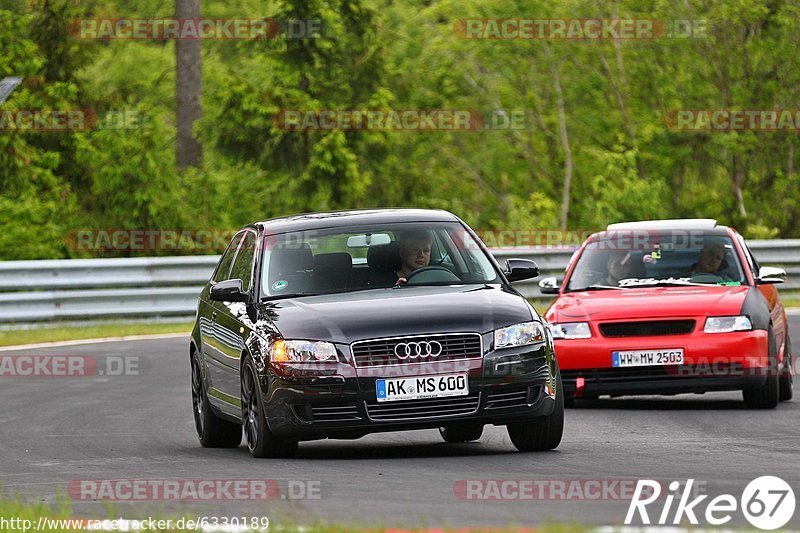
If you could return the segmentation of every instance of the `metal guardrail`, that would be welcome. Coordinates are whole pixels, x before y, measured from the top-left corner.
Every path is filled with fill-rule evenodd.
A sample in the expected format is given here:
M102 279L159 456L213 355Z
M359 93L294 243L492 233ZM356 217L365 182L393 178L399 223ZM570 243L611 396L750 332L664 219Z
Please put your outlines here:
M194 316L199 289L208 279L220 256L182 256L173 257L23 261L0 262L0 323L24 323L76 319ZM541 303L551 302L552 296L540 294L538 282L542 277L562 274L575 248L526 248L493 249L492 253L501 262L511 256L536 260L543 274L539 278L514 284L525 296ZM785 267L789 278L780 288L783 294L800 291L800 240L748 241L753 252L762 264Z

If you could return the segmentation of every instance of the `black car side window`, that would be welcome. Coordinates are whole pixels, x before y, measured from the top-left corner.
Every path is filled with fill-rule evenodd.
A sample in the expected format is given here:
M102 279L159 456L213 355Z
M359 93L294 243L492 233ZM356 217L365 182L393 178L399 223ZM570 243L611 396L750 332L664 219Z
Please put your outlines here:
M231 265L235 256L236 251L241 240L244 234L240 232L236 235L234 237L220 260L212 278L214 282L222 281L228 279Z
M254 260L256 239L254 232L247 231L232 266L231 272L229 277L232 279L242 279L242 291L247 292L251 284L253 259Z

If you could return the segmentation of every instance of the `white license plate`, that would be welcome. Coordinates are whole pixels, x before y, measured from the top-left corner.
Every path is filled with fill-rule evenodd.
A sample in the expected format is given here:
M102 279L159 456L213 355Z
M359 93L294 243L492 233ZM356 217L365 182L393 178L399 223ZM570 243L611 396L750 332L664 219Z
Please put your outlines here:
M467 373L455 373L431 376L421 376L398 378L376 379L376 393L378 402L417 399L423 399L466 395L469 394Z
M651 350L615 351L612 352L612 367L619 367L651 366L674 365L680 365L684 364L684 354L683 349L679 348L673 349Z

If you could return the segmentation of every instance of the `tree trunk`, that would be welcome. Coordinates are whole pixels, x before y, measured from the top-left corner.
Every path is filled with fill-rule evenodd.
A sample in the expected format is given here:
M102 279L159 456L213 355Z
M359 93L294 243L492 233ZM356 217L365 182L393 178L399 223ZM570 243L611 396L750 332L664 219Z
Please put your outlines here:
M739 160L739 155L733 155L732 163L733 177L733 189L737 204L737 208L739 216L744 219L747 218L747 214L744 203L743 194L743 184L745 173Z
M562 192L562 200L560 222L560 228L563 230L567 229L568 215L569 211L571 183L573 167L572 157L567 129L565 107L563 93L558 66L548 49L548 57L552 74L557 103L559 118L559 127L560 139L564 153L564 182Z
M176 104L177 126L176 161L179 168L185 168L190 166L199 167L202 157L202 146L193 133L193 123L201 118L201 92L202 82L201 59L201 39L184 40L178 39L176 43ZM179 19L200 19L200 0L175 0L175 17Z

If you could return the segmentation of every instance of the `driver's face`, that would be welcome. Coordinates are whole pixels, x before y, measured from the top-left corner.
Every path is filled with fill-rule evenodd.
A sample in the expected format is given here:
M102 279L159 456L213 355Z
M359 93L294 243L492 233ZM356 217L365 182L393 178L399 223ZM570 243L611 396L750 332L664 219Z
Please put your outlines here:
M699 258L697 270L701 272L712 273L716 273L720 267L724 256L724 252L722 249L714 248L707 248L702 251Z
M410 240L401 247L401 258L403 265L407 270L412 271L416 269L428 266L430 259L431 245L431 241L426 241Z

